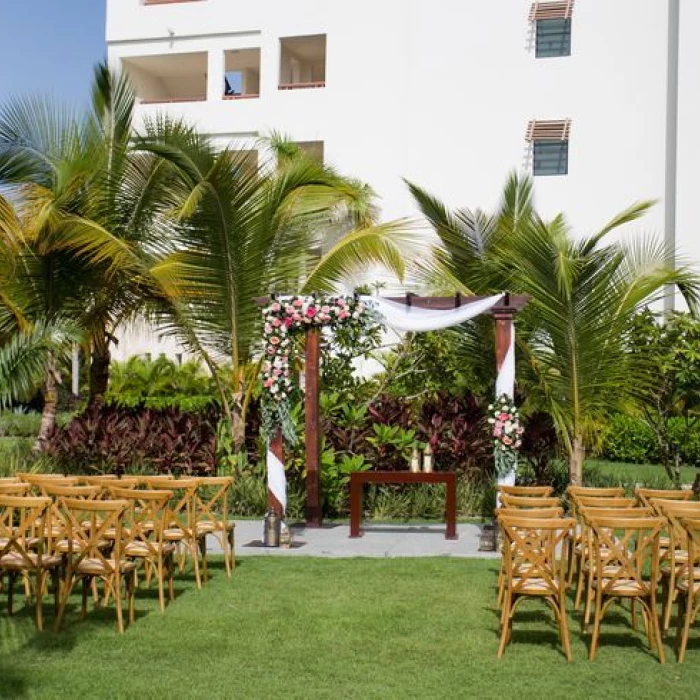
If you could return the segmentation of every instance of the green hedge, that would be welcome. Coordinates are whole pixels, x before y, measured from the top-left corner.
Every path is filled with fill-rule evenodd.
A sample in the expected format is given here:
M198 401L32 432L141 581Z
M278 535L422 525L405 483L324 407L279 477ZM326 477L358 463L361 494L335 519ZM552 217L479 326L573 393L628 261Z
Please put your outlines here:
M33 438L38 434L41 420L41 414L37 412L22 413L7 410L5 411L0 411L0 438L11 437L18 437ZM73 418L73 413L59 413L57 416L57 423L60 428L64 426Z
M658 463L662 460L655 433L649 425L642 419L619 414L609 420L604 431L601 457L607 460L640 464L645 463ZM677 446L682 464L700 466L700 419L688 426L684 418L677 417L669 419L669 437L673 445Z

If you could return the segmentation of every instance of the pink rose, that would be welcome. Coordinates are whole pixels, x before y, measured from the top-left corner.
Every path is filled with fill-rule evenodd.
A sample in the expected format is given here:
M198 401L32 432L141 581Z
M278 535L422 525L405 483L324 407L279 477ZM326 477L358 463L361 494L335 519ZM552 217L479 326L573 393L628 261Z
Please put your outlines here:
M300 308L303 304L302 300L300 299L295 299L293 302L293 306L297 308Z
M272 378L268 378L264 383L265 388L269 388L273 386L275 380Z
M282 372L279 368L275 368L273 371L273 375L275 376L279 376L283 373Z
M345 320L349 315L348 312L344 311L341 311L339 315L339 319L341 320Z
M499 416L498 416L500 420L505 421L507 421L510 417L509 413L501 412Z
M290 305L287 305L285 308L285 312L290 315L294 313L294 307Z
M315 307L312 306L307 309L306 314L309 318L314 318L317 312Z
M330 308L328 305L324 305L321 310L324 314L328 314L330 312Z
M290 328L293 324L293 322L292 318L288 317L286 319L285 317L284 323L286 328Z
M274 346L279 344L280 342L280 338L276 336L271 336L269 339L269 343Z
M506 437L503 438L503 443L506 445L511 445L513 441L512 440L512 439L506 436Z
M282 322L279 318L275 318L272 323L272 324L275 328L279 328L281 326Z
M278 302L274 302L270 307L270 310L274 312L279 312L279 311L281 307L279 303Z

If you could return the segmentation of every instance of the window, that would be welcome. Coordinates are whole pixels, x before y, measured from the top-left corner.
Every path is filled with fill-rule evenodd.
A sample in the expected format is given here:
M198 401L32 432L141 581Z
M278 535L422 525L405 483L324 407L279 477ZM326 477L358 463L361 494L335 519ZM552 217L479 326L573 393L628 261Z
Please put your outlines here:
M252 98L259 98L260 88L260 48L232 50L225 52L224 99L230 100Z
M534 2L530 10L529 21L535 24L535 54L537 58L571 56L571 35L574 0L564 0L556 2Z
M533 176L564 175L568 174L568 141L535 141L533 145Z
M126 57L122 59L122 68L128 75L141 102L146 104L155 103L190 102L206 100L207 88L207 55L204 51L192 53L177 53L162 55Z
M528 125L526 139L532 146L532 154L533 176L568 175L568 151L571 123L569 119L564 120L531 120Z
M279 90L285 90L325 87L326 75L326 35L281 38L280 43L280 73Z
M549 19L547 20L539 20L536 24L536 58L559 57L571 56L571 19Z

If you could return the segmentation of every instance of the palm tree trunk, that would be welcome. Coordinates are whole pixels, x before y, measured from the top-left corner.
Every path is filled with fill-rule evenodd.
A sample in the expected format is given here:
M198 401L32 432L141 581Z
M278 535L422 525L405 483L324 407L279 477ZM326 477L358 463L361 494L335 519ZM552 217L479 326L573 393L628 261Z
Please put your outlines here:
M111 356L109 349L109 340L105 338L101 338L93 344L89 374L89 390L88 409L102 406L103 404L108 387Z
M569 474L571 485L582 485L583 481L583 465L585 457L585 448L583 443L583 439L581 435L577 435L573 440L572 451L569 458Z
M44 403L39 432L33 447L33 452L37 453L44 452L49 438L55 427L58 400L57 383L57 375L54 355L49 351L47 361L47 371L44 392Z

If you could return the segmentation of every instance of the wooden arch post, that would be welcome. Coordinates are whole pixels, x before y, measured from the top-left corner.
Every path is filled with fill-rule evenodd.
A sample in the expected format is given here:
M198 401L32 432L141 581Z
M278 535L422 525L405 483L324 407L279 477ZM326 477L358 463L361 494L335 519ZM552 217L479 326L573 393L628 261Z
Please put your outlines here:
M495 324L495 344L496 364L497 372L500 372L511 344L512 320L517 312L517 308L511 305L510 295L507 292L504 296L503 304L493 308L492 314Z
M320 329L312 328L306 331L305 354L305 436L306 458L306 502L305 517L307 527L320 527L322 523L320 476L319 384L320 376Z

